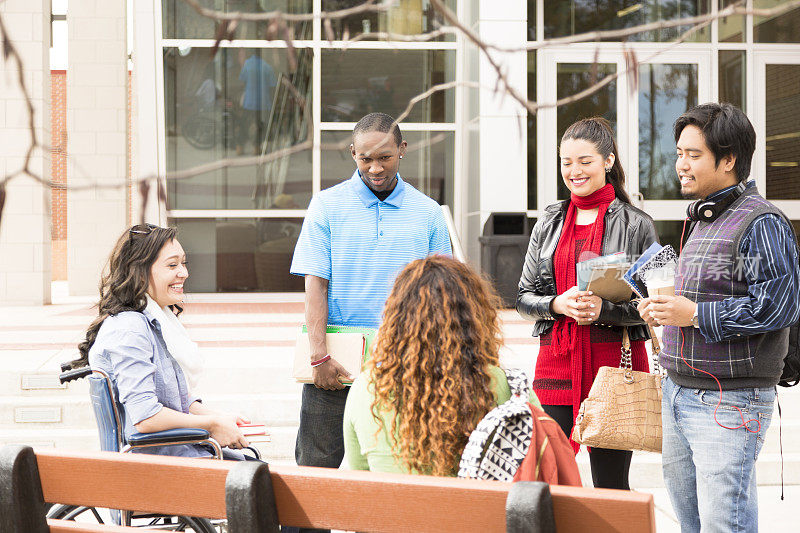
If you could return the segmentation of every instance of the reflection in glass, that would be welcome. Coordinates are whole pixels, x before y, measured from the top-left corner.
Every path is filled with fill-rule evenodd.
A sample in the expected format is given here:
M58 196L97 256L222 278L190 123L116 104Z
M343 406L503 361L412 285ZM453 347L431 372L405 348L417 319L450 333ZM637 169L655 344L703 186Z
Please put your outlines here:
M537 0L528 0L527 5L528 34L527 38L529 41L533 41L537 40L536 26L537 4Z
M297 49L296 69L291 72L287 51L283 49L220 48L212 58L210 48L164 48L164 61L167 169L171 171L183 169L229 157L262 155L293 146L307 139L310 118L305 113L310 108L312 55L309 50ZM248 209L303 208L308 205L312 191L311 151L307 150L258 165L225 168L188 179L169 182L168 209ZM284 81L291 83L308 102L305 107L298 102Z
M301 292L304 287L303 278L289 273L292 256L302 225L302 219L280 218L240 218L234 219L170 219L169 224L178 228L180 241L187 254L190 275L186 282L187 292Z
M709 0L650 0L646 1L628 0L544 0L544 28L545 38L552 38L597 31L622 29L653 22L683 18L706 14L710 11ZM619 40L664 42L674 40L691 26L676 27L638 33ZM709 42L710 26L706 27L688 37L687 42Z
M725 17L718 20L718 38L720 42L744 42L745 36L746 15L734 15L733 16ZM739 3L741 6L740 0L719 0L719 9L723 9L731 5Z
M562 135L571 124L578 120L595 116L602 116L610 121L616 133L617 107L616 103L617 87L616 79L591 95L575 102L560 106L557 110L557 139L559 143ZM596 65L581 63L576 64L560 63L557 66L557 98L561 99L578 93L600 81L605 77L616 72L616 64L600 64ZM560 172L560 160L556 177L558 185L558 199L565 199L569 197L569 191L563 182Z
M162 23L164 39L216 39L218 30L218 23L211 19L200 14L183 0L162 0ZM312 0L197 0L202 7L228 13L238 12L245 13L263 13L277 11L294 14L312 13ZM270 22L255 22L239 21L234 36L238 39L283 39L285 35L269 35L267 28ZM300 22L286 23L292 27L295 39L312 39L312 20Z
M528 113L527 121L528 157L527 199L527 209L532 210L537 209L537 129L536 114ZM528 93L527 98L532 101L536 101L536 52L531 50L528 54Z
M757 43L796 43L800 42L800 12L800 8L795 8L790 11L780 15L772 17L754 17L753 22L753 40ZM786 2L781 0L753 0L753 7L757 9L767 9L775 7Z
M746 82L745 77L746 71L745 67L746 55L744 51L732 50L721 50L719 53L719 101L731 103L746 112Z
M453 210L454 204L454 132L423 132L415 131L401 133L410 147L400 165L399 172L404 180L442 205L449 205ZM322 164L321 189L328 188L350 178L356 168L348 147L337 150L322 149ZM352 132L322 132L323 149L337 144L347 146L352 141Z
M767 64L766 69L766 92L765 99L767 103L765 136L766 148L766 196L771 199L800 199L800 65L785 65Z
M343 39L346 31L350 38L362 33L379 32L407 35L426 33L433 31L446 24L442 18L429 1L417 0L397 0L384 12L365 12L332 21L332 29L336 40ZM363 4L364 0L322 0L322 11L332 11L351 8ZM455 41L455 34L449 34L432 40L433 41ZM446 6L455 12L456 8L456 0L445 0ZM323 26L323 38L328 38L325 31Z
M672 124L679 115L697 103L697 64L642 64L639 70L639 188L645 199L681 199L679 182L675 170L675 144L672 132Z
M683 221L672 221L658 220L654 222L658 237L658 242L662 245L670 245L677 251L681 249L680 244L681 235L683 230Z
M324 89L322 96L322 122L356 122L363 116L371 112L382 112L396 117L406 108L410 99L437 84L455 80L455 51L448 50L323 50L321 85ZM438 92L416 104L404 122L454 122L455 89Z

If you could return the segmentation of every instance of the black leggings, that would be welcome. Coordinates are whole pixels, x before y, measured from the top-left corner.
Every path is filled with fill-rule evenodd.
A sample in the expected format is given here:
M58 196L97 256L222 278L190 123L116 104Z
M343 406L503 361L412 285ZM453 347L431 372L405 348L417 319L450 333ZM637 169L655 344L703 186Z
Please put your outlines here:
M632 455L632 451L592 448L590 454L590 461L593 483L595 488L605 488L630 490L628 478ZM557 422L568 437L572 434L573 423L572 406L558 405L542 405L544 411Z

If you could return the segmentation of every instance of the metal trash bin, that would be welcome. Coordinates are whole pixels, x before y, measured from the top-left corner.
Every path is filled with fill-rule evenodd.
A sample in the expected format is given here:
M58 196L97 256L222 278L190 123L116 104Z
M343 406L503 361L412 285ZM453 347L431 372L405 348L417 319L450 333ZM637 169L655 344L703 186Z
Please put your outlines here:
M493 282L496 290L502 300L504 306L511 308L515 307L518 285L523 266L532 228L531 221L524 212L512 213L497 212L490 215L483 228L483 236L478 238L481 245L481 269Z

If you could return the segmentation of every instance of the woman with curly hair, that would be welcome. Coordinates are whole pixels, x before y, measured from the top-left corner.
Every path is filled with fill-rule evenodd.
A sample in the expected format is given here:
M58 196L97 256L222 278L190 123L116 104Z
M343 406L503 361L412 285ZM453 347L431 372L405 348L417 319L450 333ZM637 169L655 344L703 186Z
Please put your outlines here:
M433 256L410 263L399 275L385 306L383 324L378 332L372 356L365 369L353 384L346 403L344 419L345 454L352 469L455 476L462 453L470 434L489 411L510 398L510 390L498 357L502 339L497 310L498 299L486 282L464 263L442 256ZM530 401L538 406L538 401L531 391Z
M201 365L196 344L191 341L183 326L177 319L184 297L184 283L188 276L185 252L176 238L176 229L140 224L126 230L115 245L100 284L98 315L88 328L85 340L79 346L81 357L69 363L72 369L89 365L95 370L101 370L110 377L116 396L124 407L124 431L127 438L135 432L148 433L179 428L204 428L224 447L241 448L250 445L236 423L248 422L244 418L209 410L190 390ZM198 457L211 456L208 449L195 443L144 448L142 453ZM245 459L241 452L225 448L223 452L226 459Z

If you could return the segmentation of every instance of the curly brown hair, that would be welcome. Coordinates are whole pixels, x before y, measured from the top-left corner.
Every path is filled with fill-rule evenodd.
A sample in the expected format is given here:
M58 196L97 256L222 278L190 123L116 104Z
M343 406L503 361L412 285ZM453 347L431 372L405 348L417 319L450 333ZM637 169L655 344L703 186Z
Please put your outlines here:
M380 413L391 413L392 424L389 433L395 457L411 471L434 475L454 475L470 434L481 420L496 404L491 382L490 368L499 364L498 355L502 340L497 311L499 299L486 281L465 264L445 256L432 256L409 263L397 278L386 304L383 323L379 331L368 367L375 393L372 411L381 431L386 429Z

